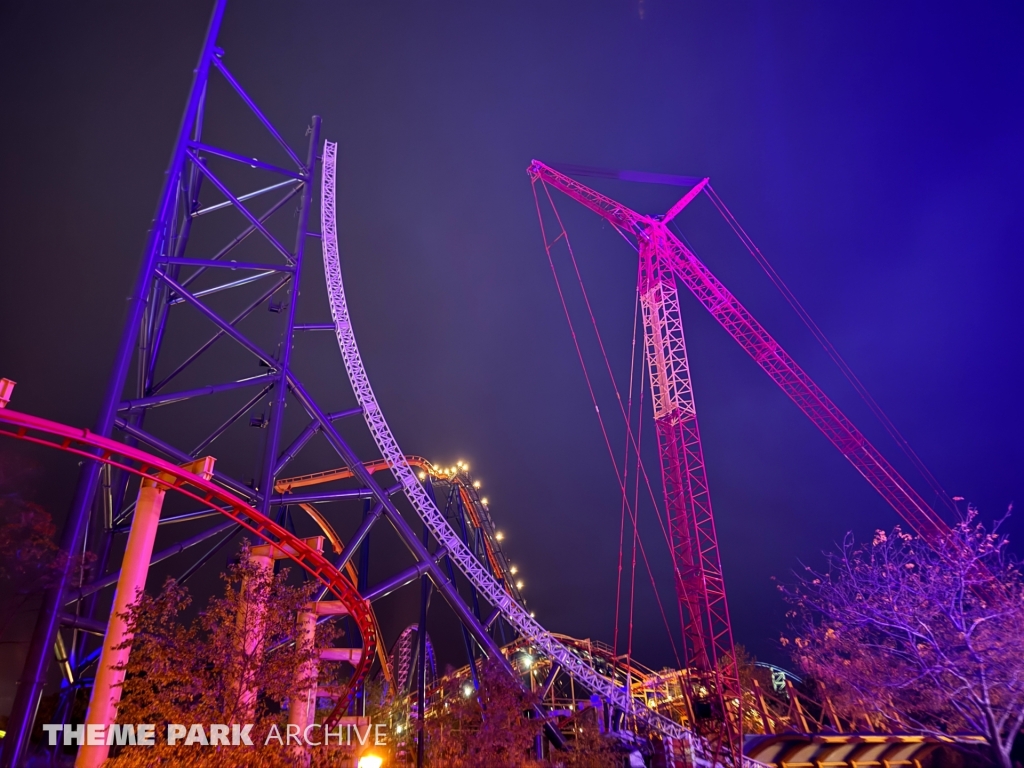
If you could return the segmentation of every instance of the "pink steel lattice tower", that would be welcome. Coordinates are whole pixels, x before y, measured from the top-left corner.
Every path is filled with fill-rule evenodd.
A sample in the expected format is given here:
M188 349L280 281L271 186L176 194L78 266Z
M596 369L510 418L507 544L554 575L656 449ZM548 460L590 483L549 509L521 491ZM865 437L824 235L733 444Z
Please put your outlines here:
M666 225L707 186L707 178L699 182L662 217L644 216L535 160L528 169L533 182L552 186L609 221L621 233L636 242L641 260L640 296L645 328L645 345L651 377L672 551L689 663L714 682L730 753L738 763L742 743L741 720L738 714L741 693L734 659L732 635L690 381L675 281L681 281L721 325L913 529L928 541L937 542L945 538L949 527L737 299Z
M713 718L703 721L719 724L710 735L714 751L724 750L738 763L742 753L742 719L739 715L741 696L731 627L688 364L675 275L668 260L670 235L665 225L699 194L708 180L700 181L659 220L640 216L536 161L530 170L533 181L542 180L607 218L613 225L635 224L627 230L637 241L640 258L639 296L644 328L644 349L650 377L655 422L659 445L665 504L687 664L693 670L691 700L710 702Z
M727 732L730 752L738 756L741 740L739 715L732 721L730 704L741 697L724 583L690 377L675 277L661 257L665 244L662 230L651 230L649 240L641 242L639 295L644 327L644 342L651 384L655 423L659 444L665 504L668 518L677 594L680 603L687 664L702 673L698 677L713 683L712 689L719 708L718 715Z

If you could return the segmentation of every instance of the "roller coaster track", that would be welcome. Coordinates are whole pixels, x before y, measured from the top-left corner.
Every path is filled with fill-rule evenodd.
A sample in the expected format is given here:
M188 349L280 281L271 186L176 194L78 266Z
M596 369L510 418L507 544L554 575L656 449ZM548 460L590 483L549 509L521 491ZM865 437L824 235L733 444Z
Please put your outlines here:
M500 548L494 540L494 526L479 496L459 470L452 471L437 467L421 456L407 455L406 460L409 465L419 469L434 480L450 483L457 491L472 526L484 532L483 545L486 556L494 574L505 574L507 569L499 556ZM301 488L352 478L355 474L348 466L277 480L275 490L282 494ZM311 503L299 503L300 507L316 522L331 542L335 552L339 555L343 549L340 538L329 523ZM364 469L370 474L391 468L387 460L363 462ZM514 587L514 582L506 579L505 588L517 598L521 600ZM346 568L352 572L351 564ZM386 664L382 655L382 663Z
M423 457L410 455L405 458L410 466L418 468L433 479L450 483L456 487L471 523L476 529L484 531L483 544L487 558L495 574L507 573L498 554L500 550L493 538L493 525L488 516L486 528L482 517L488 513L481 506L478 510L479 499L459 474L436 467ZM353 478L355 474L348 466L280 479L275 484L275 492L284 494L297 489ZM331 544L335 554L342 554L344 546L340 537L328 520L312 503L298 503L299 507L304 510L323 532ZM389 656L383 645L378 642L377 653L382 671L392 691L401 689L399 670L394 665L394 653ZM363 468L371 475L391 467L386 460L363 462ZM357 577L355 568L350 560L345 564L344 571L353 585L357 585ZM382 636L376 613L371 611L376 636ZM513 582L505 580L505 588L514 595Z
M337 235L335 196L337 143L324 142L321 199L322 240L328 296L339 346L349 379L367 425L379 450L420 518L468 580L520 635L530 641L571 675L614 707L634 717L637 721L655 732L683 743L694 757L693 762L708 764L696 754L702 750L699 742L690 731L647 707L581 659L542 626L487 572L439 510L416 477L387 423L373 392L357 346L343 285Z
M157 456L91 432L0 407L0 435L54 448L111 466L153 481L209 507L235 522L254 536L278 550L327 588L328 592L344 606L359 629L363 647L359 660L354 663L355 670L341 699L346 701L350 691L367 674L379 644L375 620L369 605L358 593L352 583L321 554L300 538L265 516L244 501L220 486Z
M419 626L414 623L405 628L396 641L389 657L395 673L395 694L400 695L407 692L413 680L413 658L416 651L412 643L418 642ZM425 667L428 688L434 685L437 675L436 663L434 649L428 634L425 639Z

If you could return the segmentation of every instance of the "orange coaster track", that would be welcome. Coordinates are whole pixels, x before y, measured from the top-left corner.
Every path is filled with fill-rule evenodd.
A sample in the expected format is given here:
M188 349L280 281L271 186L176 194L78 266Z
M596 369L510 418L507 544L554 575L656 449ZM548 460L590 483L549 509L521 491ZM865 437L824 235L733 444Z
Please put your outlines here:
M436 467L422 456L406 455L406 460L410 467L414 467L428 474L431 478L444 480L456 486L470 521L475 528L486 530L477 507L478 503L466 482L461 479L458 472L452 473ZM283 494L295 489L328 483L354 477L352 472L347 466L278 480L275 485L275 491ZM331 542L336 553L340 553L343 546L337 534L326 520L312 504L303 503L299 505L319 526ZM496 578L503 580L506 590L518 599L519 596L514 594L510 584L503 579L505 571L496 553L490 535L484 537L483 543L489 563ZM386 459L364 462L363 466L371 474L384 470L388 470L392 467ZM383 666L387 667L386 660L382 654L381 659Z

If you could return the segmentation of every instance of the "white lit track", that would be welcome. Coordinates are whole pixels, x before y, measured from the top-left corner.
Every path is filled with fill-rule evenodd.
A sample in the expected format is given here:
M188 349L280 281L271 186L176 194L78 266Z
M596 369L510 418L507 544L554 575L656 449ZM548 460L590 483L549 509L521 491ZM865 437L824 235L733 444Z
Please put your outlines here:
M564 671L621 711L632 714L639 721L657 733L680 740L692 753L701 749L691 732L632 698L627 691L616 686L564 646L546 630L492 577L450 526L417 479L390 429L376 400L357 347L342 281L337 235L335 196L337 143L324 142L321 211L324 264L329 300L339 345L349 379L370 431L383 457L389 464L409 500L426 526L466 577L518 632L560 665ZM697 758L696 763L709 764Z

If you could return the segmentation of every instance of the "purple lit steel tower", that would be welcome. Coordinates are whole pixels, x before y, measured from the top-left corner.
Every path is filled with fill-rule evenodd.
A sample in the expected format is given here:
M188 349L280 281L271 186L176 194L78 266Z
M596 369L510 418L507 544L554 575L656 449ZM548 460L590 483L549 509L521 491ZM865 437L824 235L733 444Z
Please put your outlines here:
M328 411L313 397L295 367L292 348L301 332L335 330L334 323L298 323L297 314L306 240L322 236L308 231L311 206L316 189L320 119L314 116L308 126L305 152L296 152L231 72L217 42L227 0L216 0L128 307L128 313L94 431L182 463L207 453L219 457L212 479L266 515L274 511L280 521L288 522L288 506L301 500L274 488L294 458L320 434L331 448L333 466L344 463L359 487L303 494L302 503L357 499L370 502L363 522L351 536L336 565L343 568L381 517L387 519L415 560L414 566L375 585L362 585L368 601L427 576L485 655L502 660L492 621L482 622L461 596L442 545L421 540L391 499L403 486L381 487L338 430L365 410L361 407ZM44 600L16 695L0 765L13 767L22 763L59 631L70 631L69 683L80 684L82 674L97 658L82 630L103 633L101 591L117 582L115 535L124 535L133 513L128 474L85 461L61 543L67 552L91 551L97 556L90 580L76 588L70 566ZM213 518L213 525L154 553L150 562L160 561L209 541L208 548L180 574L185 579L239 536L239 526L209 510L162 517L160 525ZM225 93L261 126L268 154L254 158L252 148L229 148L206 137L217 132L209 106L226 107ZM255 469L244 465L244 455L257 456ZM247 450L235 450L239 436L240 426Z
M165 176L165 182L148 236L138 275L129 298L125 329L117 349L114 366L94 429L98 434L106 436L111 434L146 310L158 257L167 251L168 229L189 142L188 133L198 122L216 42L227 0L217 0L207 31L182 120ZM65 566L57 585L47 593L32 638L28 655L17 689L2 757L2 766L16 766L20 761L28 740L45 681L50 648L54 645L65 600L72 577L70 561ZM75 552L80 550L88 527L90 514L100 475L100 464L88 462L82 468L72 508L65 526L61 543L65 551Z
M181 462L198 455L267 397L270 420L260 417L263 458L257 481L249 484L220 471L215 475L218 482L250 500L265 515L274 504L273 479L288 460L279 456L285 404L292 385L291 357L297 301L314 181L320 119L314 116L307 131L308 145L303 157L293 150L230 72L216 43L227 0L216 0L135 283L128 300L128 313L108 385L93 432L105 436L120 433L127 442L143 444ZM88 461L83 467L61 545L67 551L80 551L87 536L97 557L99 578L72 594L70 569L66 568L58 585L47 594L18 688L3 756L3 765L17 765L23 753L45 681L49 654L61 624L88 626L93 617L78 613L74 619L63 611L70 598L80 597L79 609L95 609L93 595L116 579L104 576L112 535L131 515L131 506L123 507L128 476L114 474L102 502L97 502L101 465ZM204 142L203 129L211 70L215 70L246 106L290 162L284 168ZM238 389L258 392L230 413L189 452L146 431L146 417L151 409ZM175 392L168 390L217 340L228 336L250 351L267 370L263 374ZM189 304L219 329L168 374L161 351L176 306ZM248 224L218 252L197 258L185 254L195 221L201 216L227 208L236 209ZM278 333L284 335L276 354L268 354L238 329L239 323L263 305L279 308ZM235 195L227 180L233 169L215 170L217 161L275 174L279 180L247 194ZM265 288L243 310L227 321L200 298L251 287ZM289 250L271 230L270 218L294 198L299 202L294 245ZM239 527L223 522L177 545L180 550L220 534L222 546L232 539ZM251 263L231 258L243 243L252 251L253 240L262 240L263 250ZM258 215L248 201L268 195L276 200ZM230 275L201 290L196 290L204 273ZM219 202L203 205L199 200L205 186L206 197L220 197ZM95 524L94 505L102 506L102 526Z
M418 581L424 596L437 592L466 628L468 661L486 655L514 673L494 637L505 623L613 709L680 743L692 743L692 733L634 700L632 692L603 674L540 625L502 581L503 568L457 531L410 467L376 401L358 350L341 277L335 198L337 145L326 141L320 158L319 117L308 123L306 151L296 152L230 71L217 42L227 0L216 0L136 281L108 386L93 432L181 464L203 455L217 456L211 479L262 513L289 522L288 507L355 498L367 507L334 565L341 570L364 545L375 523L386 518L415 563L375 584L360 583L361 596L369 602ZM100 460L85 461L61 544L69 552L95 552L97 561L86 583L73 587L70 564L45 599L17 693L0 766L18 766L22 762L46 676L49 656L62 629L72 634L65 671L75 686L98 655L83 631L103 633L101 591L117 582L116 537L125 533L133 516L131 476L127 472L102 468ZM313 397L296 365L292 350L303 331L334 331L356 406L329 412ZM153 564L208 542L208 547L180 576L184 580L238 536L239 523L224 520L217 510L191 509L159 518L159 524L174 532L209 518L216 521L197 534L178 537L150 557ZM350 471L347 488L293 494L276 483L294 471L292 463L315 438L325 440L332 469L341 463ZM334 322L302 323L297 321L306 242L310 236L322 240L327 302L315 308L321 318L329 305ZM224 93L260 126L269 153L233 145L249 133L229 129L233 149L216 140ZM376 480L340 429L368 431L379 453L366 459L384 465L392 480ZM307 231L319 166L321 187L321 233ZM400 493L423 524L422 539L396 505ZM337 376L326 396L346 395L343 375ZM558 730L546 719L549 737L561 744Z

